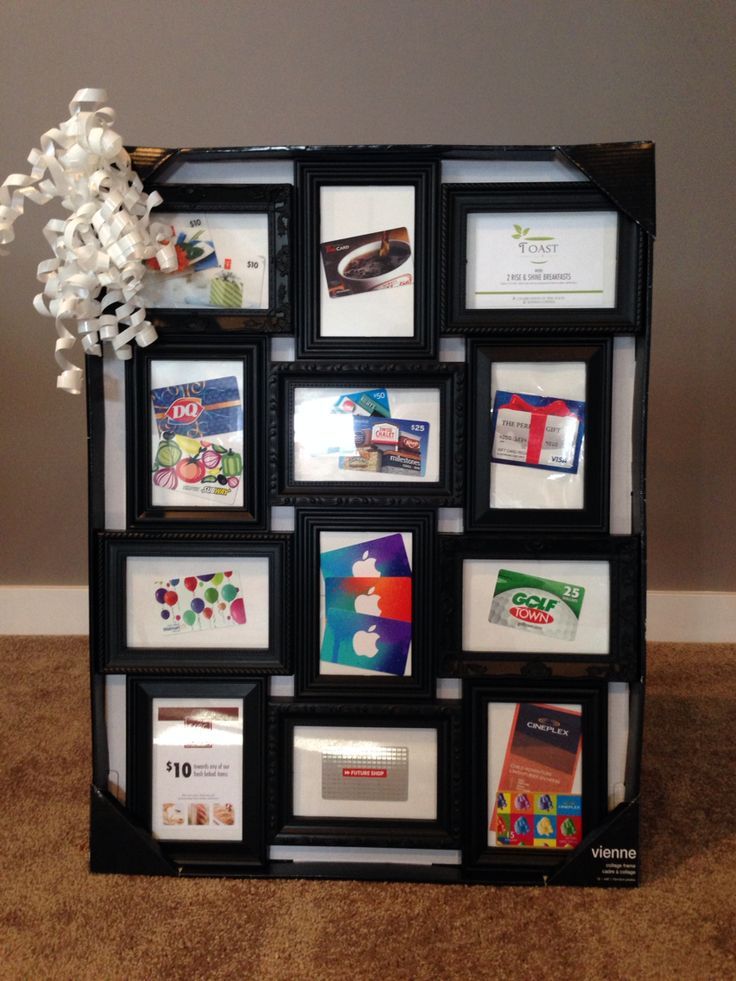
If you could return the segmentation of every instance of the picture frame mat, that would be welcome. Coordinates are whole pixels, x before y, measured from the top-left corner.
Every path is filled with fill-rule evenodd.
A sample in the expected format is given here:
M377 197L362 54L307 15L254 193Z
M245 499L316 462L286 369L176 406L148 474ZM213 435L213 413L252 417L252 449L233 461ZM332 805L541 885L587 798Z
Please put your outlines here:
M416 189L412 186L390 185L338 185L322 184L319 189L320 227L319 235L321 243L397 228L407 227L412 256L400 269L415 275L414 251L416 244L415 226L416 206ZM374 337L379 338L412 337L414 333L414 283L394 289L383 289L336 298L329 297L324 267L320 261L320 334L324 337Z
M295 386L294 393L293 437L294 441L294 480L301 482L315 482L377 484L402 482L408 486L436 482L440 477L440 446L442 437L441 402L440 390L425 386L413 388L384 386L389 395L392 417L429 423L429 435L425 473L423 477L402 476L396 473L363 473L359 471L339 469L336 456L310 455L308 446L315 438L322 439L325 424L334 421L337 425L335 431L347 448L352 442L352 415L333 413L334 404L341 395L346 394L346 386L333 386ZM364 386L367 390L377 387L367 378ZM382 417L376 417L377 424Z
M224 377L235 376L238 385L241 403L242 427L239 433L220 434L228 448L243 455L246 428L252 422L247 413L248 400L244 391L245 375L243 360L217 360L205 359L201 361L178 359L167 360L163 358L152 357L150 361L150 392L160 388L190 384L195 381L208 381ZM151 506L163 508L174 506L197 507L193 495L180 489L172 490L159 486L152 482L151 497ZM242 478L231 502L225 501L220 505L215 497L206 499L205 507L242 507L244 503L244 482ZM151 448L155 447L161 438L149 398L150 416ZM216 434L212 434L212 440L216 442Z
M414 585L413 566L413 532L384 531L367 529L363 532L353 531L341 531L325 529L319 532L320 559L325 552L371 540L401 534L408 561L412 568L412 589ZM382 672L373 671L367 668L354 667L320 660L319 675L336 675L372 678L381 677L390 678L395 676ZM320 570L320 586L319 603L320 629L319 638L321 647L324 637L326 621L326 590L324 576ZM412 675L412 665L413 641L409 648L404 676Z
M513 701L489 701L487 707L488 772L487 776L488 786L488 812L487 816L488 838L488 846L493 848L497 845L495 829L491 825L491 818L497 791L502 789L499 784L506 758L506 754L518 703ZM582 740L582 751L577 758L572 787L568 792L572 794L584 794L583 779L582 755L586 750ZM562 703L551 700L543 702L546 707L564 709L582 714L583 706L578 703Z
M125 560L126 609L124 614L127 647L137 650L149 648L158 649L169 646L173 649L265 649L269 647L271 562L267 557L257 556L216 555L209 557L205 555L177 556L167 559L165 555L159 556L128 555ZM246 614L246 623L224 628L205 629L172 635L169 641L160 629L160 620L156 620L156 610L153 584L155 580L188 577L222 571L226 568L239 574ZM153 612L144 619L140 612L142 606Z
M365 820L436 820L438 815L437 789L438 785L438 734L436 728L400 727L295 725L293 731L293 812L295 816L307 818L319 817L350 818ZM409 751L408 774L408 795L406 801L325 800L317 796L317 791L322 785L322 753L329 749L347 756L380 753L382 747L403 746Z
M610 651L610 587L611 568L608 560L544 559L513 558L465 558L462 563L463 577L462 648L468 652L511 652L523 654L536 653L575 655L608 655ZM502 569L520 570L533 576L571 583L585 588L582 611L575 638L569 641L535 635L532 630L511 628L489 622L488 618L498 573Z
M492 461L490 465L490 507L498 509L561 509L578 510L584 507L585 483L584 476L585 438L583 438L577 472L573 473L512 465ZM586 402L587 368L585 362L531 362L493 361L491 367L491 385L490 389L491 409L494 405L497 390Z

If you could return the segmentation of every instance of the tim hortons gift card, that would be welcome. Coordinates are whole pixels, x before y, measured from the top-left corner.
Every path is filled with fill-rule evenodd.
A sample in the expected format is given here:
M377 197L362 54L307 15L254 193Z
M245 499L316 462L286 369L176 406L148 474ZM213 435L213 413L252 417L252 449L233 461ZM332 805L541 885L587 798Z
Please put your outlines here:
M372 232L320 244L320 250L330 298L346 297L356 294L413 284L413 262L408 230L403 227Z

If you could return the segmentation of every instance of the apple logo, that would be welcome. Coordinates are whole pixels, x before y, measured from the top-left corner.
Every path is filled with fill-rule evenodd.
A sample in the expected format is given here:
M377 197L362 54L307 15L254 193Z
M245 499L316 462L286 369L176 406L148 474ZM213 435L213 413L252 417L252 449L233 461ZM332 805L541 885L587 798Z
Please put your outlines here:
M380 598L376 593L375 587L371 586L366 594L361 594L356 596L354 605L356 613L379 617L381 615L380 602Z
M376 561L374 557L369 557L369 551L367 548L363 553L362 560L356 561L353 565L352 569L353 577L360 578L377 578L382 575L376 566Z
M376 656L380 635L375 633L376 625L374 624L366 631L359 631L353 636L352 641L354 652L359 656L372 658Z

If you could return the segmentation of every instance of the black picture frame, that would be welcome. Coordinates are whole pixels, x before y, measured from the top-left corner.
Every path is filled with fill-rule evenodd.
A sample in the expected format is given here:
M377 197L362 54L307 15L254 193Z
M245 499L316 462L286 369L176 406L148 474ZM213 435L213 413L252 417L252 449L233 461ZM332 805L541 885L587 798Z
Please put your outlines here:
M195 337L172 334L161 338L151 347L137 349L126 365L126 455L127 479L126 498L128 527L146 529L221 529L227 526L242 526L243 530L254 531L268 527L265 393L265 378L267 370L267 338L252 337L236 340L212 336L205 345ZM153 361L236 362L242 365L243 383L242 403L243 427L243 504L239 506L162 506L153 504L152 474L153 448L151 434L151 369Z
M465 368L463 364L447 362L435 363L401 361L393 362L344 362L297 361L278 363L272 365L270 387L270 438L272 503L284 505L298 504L324 506L379 504L407 506L459 506L462 499ZM368 389L434 390L438 396L440 435L438 450L438 480L416 482L412 477L373 483L370 479L349 481L297 480L295 476L294 421L296 389L334 389L336 398L341 394Z
M524 679L530 682L561 677L637 681L642 671L639 652L643 650L644 597L641 576L642 546L638 536L613 536L597 539L581 535L560 537L547 535L528 538L475 533L468 535L439 535L440 577L440 612L441 675L464 677L492 676ZM465 560L477 560L521 565L539 560L570 562L600 561L609 563L609 628L607 653L576 653L511 650L465 650L463 637L464 599L463 569ZM491 604L492 591L483 610L484 617Z
M126 682L127 716L127 810L150 836L152 827L153 769L153 704L155 698L200 699L242 699L242 717L244 722L242 791L243 837L238 841L155 841L168 860L191 872L215 870L219 867L263 867L267 860L264 778L266 683L263 679L228 680L187 677L144 677L129 675Z
M463 683L464 747L466 766L463 870L471 880L511 884L542 884L547 876L575 855L578 849L493 846L488 844L488 830L491 811L489 795L489 760L488 705L494 703L529 703L581 705L582 754L582 826L584 837L599 825L607 812L607 685L603 682L554 683L529 685L487 680L468 680Z
M435 218L437 206L440 168L438 160L380 158L376 155L360 161L348 154L325 160L296 160L296 187L299 204L300 303L297 321L297 357L330 358L413 357L434 357L437 345L435 301L437 223ZM403 337L323 336L321 330L320 192L330 186L342 187L401 186L414 189L415 198L413 255L414 261L414 328L412 336ZM365 232L377 232L381 230L370 228Z
M436 567L436 513L428 509L403 512L395 508L375 506L370 508L320 509L296 508L296 567L303 589L299 597L296 610L298 643L296 673L296 691L299 696L338 696L342 698L428 698L434 695L434 669L436 664L434 620L436 589L434 571ZM368 540L373 532L410 533L412 545L411 577L412 603L411 673L405 676L320 674L320 614L321 558L320 537L322 532L350 532L364 531Z
M467 432L468 437L465 530L488 530L541 532L545 530L607 532L609 527L610 501L610 463L613 348L611 339L558 338L554 342L513 339L498 342L482 339L468 339L467 354L469 367ZM585 454L583 480L583 506L579 508L494 508L490 507L491 485L492 415L491 376L493 365L501 362L524 363L576 362L585 364ZM519 473L519 467L509 464L509 473ZM545 475L558 472L545 470Z
M185 307L146 307L148 319L163 333L173 329L196 335L213 335L237 333L290 333L293 328L293 302L292 247L291 236L293 187L288 184L151 184L146 187L148 194L157 190L164 202L151 212L151 220L156 221L157 213L201 213L266 214L268 230L268 304L267 308Z
M283 699L271 699L269 720L269 821L272 845L333 845L337 846L453 849L459 846L461 826L461 773L462 769L461 708L459 699L440 701L430 704L342 704L334 702L309 703ZM359 734L369 728L435 729L436 733L437 759L436 815L434 819L343 817L329 815L308 817L294 813L294 731L296 726L355 730Z
M441 332L488 336L500 333L543 333L552 329L561 334L589 333L597 330L606 333L637 333L643 328L646 260L646 235L637 223L617 207L611 199L589 182L550 183L446 184L442 187L441 302ZM513 215L543 211L552 212L576 212L605 211L618 213L618 226L615 304L609 308L544 308L534 305L523 309L471 309L466 306L467 263L467 220L470 213L509 212L511 229Z
M291 670L292 535L273 533L256 536L218 533L190 533L98 532L95 537L95 578L92 597L94 645L98 670L104 673L153 672L260 675L289 674ZM225 560L265 559L268 563L268 582L258 586L268 594L267 644L250 647L215 644L211 647L133 646L129 643L127 623L129 594L126 571L128 559L181 559L189 556ZM218 637L218 629L212 629L213 641ZM248 605L246 593L245 614L248 623Z

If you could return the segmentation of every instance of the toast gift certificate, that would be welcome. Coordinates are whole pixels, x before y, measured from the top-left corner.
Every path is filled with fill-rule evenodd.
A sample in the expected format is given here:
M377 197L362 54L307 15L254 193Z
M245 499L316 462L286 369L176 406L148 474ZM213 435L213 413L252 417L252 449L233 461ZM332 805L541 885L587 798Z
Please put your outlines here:
M152 502L158 506L233 506L242 503L243 457L243 410L240 384L235 374L153 388L151 394L154 427L152 471Z
M241 808L242 801L243 735L242 703L235 699L219 699L191 698L184 701L168 698L153 699L153 716L152 805L151 824L153 836L163 840L236 841L242 838L243 830Z

